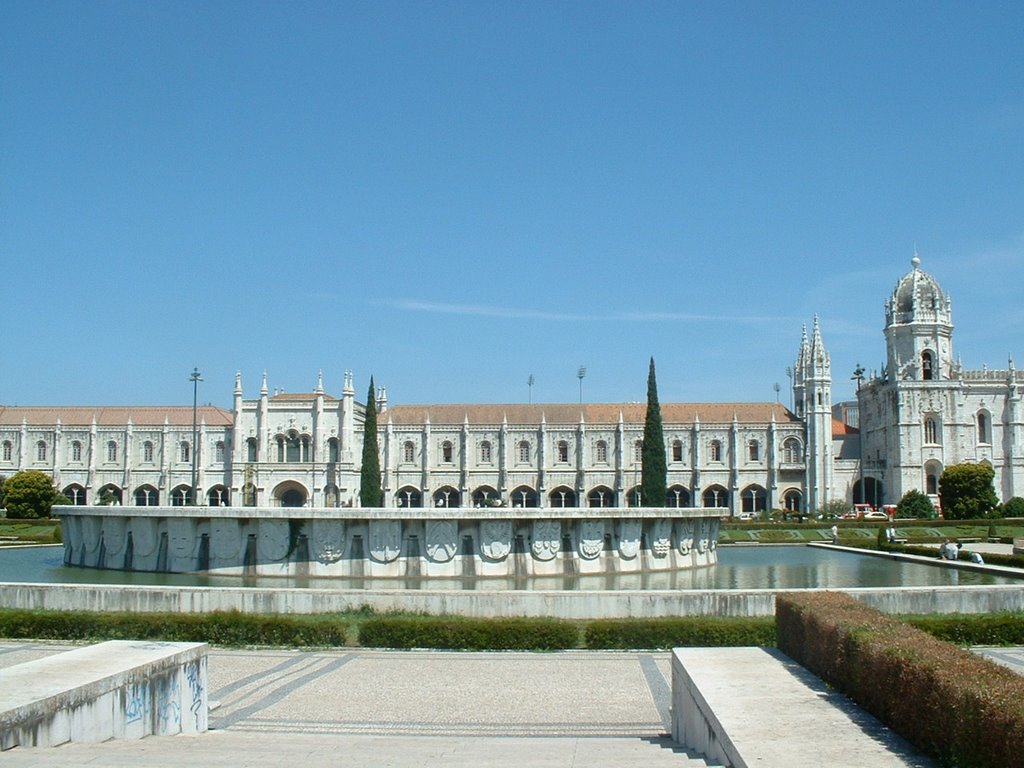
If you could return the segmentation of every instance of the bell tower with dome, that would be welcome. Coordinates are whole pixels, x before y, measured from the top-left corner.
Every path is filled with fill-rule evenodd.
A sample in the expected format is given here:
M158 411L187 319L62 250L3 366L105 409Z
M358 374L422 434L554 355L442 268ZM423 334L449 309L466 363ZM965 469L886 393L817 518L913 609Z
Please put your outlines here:
M915 251L911 272L902 277L885 305L887 357L887 375L890 379L921 381L947 381L956 377L956 369L952 349L952 334L953 330L951 302L934 278L920 268L921 260Z
M881 372L875 373L857 391L860 422L860 473L866 483L866 499L876 504L896 504L911 489L927 494L937 507L939 478L946 467L962 463L986 463L994 469L996 494L1002 501L1024 494L1024 435L1019 390L1023 380L1010 359L1006 369L964 370L953 354L953 326L951 301L934 277L921 269L921 260L915 251L911 271L902 276L885 304L886 363Z

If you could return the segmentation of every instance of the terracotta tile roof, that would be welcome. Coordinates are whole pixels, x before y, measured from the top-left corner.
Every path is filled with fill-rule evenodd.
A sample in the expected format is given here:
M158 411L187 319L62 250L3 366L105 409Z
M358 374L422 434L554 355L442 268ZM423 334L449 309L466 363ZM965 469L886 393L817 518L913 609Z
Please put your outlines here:
M119 426L127 424L129 420L136 426L162 426L165 422L175 426L192 425L192 406L151 406L131 407L113 406L22 407L16 406L10 407L0 406L0 426L22 425L23 421L30 426L52 426L59 420L64 426L89 426L95 421L98 426ZM211 426L230 426L233 422L232 412L208 405L197 407L197 422Z
M845 435L854 435L859 434L859 429L843 422L841 420L833 418L832 421L832 435L835 437Z
M646 412L646 403L626 403L622 404L447 404L397 405L387 409L378 417L381 424L385 424L389 418L395 425L423 424L428 417L432 425L461 425L467 420L472 425L499 424L505 419L509 425L539 424L543 416L548 424L577 425L582 417L586 424L617 424L621 415L624 423L643 423ZM661 403L662 421L669 424L692 424L697 417L702 424L729 424L735 418L738 423L769 423L773 415L778 424L791 424L800 421L784 406L777 403Z

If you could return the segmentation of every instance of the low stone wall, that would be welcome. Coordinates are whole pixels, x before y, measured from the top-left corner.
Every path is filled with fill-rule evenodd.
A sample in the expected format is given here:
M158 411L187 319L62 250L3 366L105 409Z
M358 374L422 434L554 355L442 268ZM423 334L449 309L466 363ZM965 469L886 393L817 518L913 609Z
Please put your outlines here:
M531 577L669 571L715 565L721 509L681 508L429 508L425 509L307 508L254 509L242 507L54 507L62 522L66 565L133 571L204 572L253 576L379 578Z
M195 613L236 610L248 613L311 614L357 610L366 605L379 612L402 611L482 617L549 616L572 619L587 619L674 616L774 616L776 590L756 590L544 591L464 590L460 591L385 589L360 590L232 588L0 583L0 607L40 610L69 610ZM885 612L900 614L1024 612L1024 590L1018 585L890 588L862 588L841 590Z
M111 739L138 739L146 736L204 732L208 726L207 645L200 643L175 643L128 641L111 641L0 669L0 749L6 750L18 746L54 746L71 741L105 741Z

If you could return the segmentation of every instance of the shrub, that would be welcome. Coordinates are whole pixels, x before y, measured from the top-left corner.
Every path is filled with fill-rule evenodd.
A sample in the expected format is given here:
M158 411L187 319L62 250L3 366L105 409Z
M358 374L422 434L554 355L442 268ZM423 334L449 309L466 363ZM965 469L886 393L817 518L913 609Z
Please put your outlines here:
M368 647L453 649L470 650L559 650L577 647L579 631L573 622L553 619L523 618L478 619L455 616L381 616L368 619L359 627L359 644Z
M897 505L895 513L896 517L903 518L932 518L936 516L933 504L929 498L918 490L914 489L905 493Z
M201 642L229 646L262 645L327 647L346 644L347 624L334 617L300 617L220 612L205 614L164 614L33 611L0 609L0 636L14 638L81 640L120 639L144 639Z
M11 519L36 519L49 517L51 507L55 504L68 501L54 488L51 478L43 472L36 470L26 470L18 472L4 482L4 502L7 512L7 517Z
M939 479L939 491L944 516L950 520L958 520L984 517L998 506L998 501L993 487L994 469L986 464L958 464L946 467Z
M1006 517L1019 518L1024 517L1024 498L1014 496L1003 504L1001 509L1002 517Z
M589 623L585 630L585 647L592 650L605 649L661 649L680 647L775 646L775 631L774 620L770 618L680 617L666 617L645 619L618 619L596 620Z
M907 623L935 637L955 644L962 647L976 645L1009 646L1024 645L1024 614L998 613L996 614L921 616L912 616L902 617Z

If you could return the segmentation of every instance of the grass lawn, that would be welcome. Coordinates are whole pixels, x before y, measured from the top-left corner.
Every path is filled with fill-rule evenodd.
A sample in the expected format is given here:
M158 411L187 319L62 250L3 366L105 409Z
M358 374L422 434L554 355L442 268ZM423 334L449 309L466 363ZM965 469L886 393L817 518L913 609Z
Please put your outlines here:
M0 518L0 546L7 544L20 543L53 543L55 533L59 528L58 520L10 520L6 518Z

